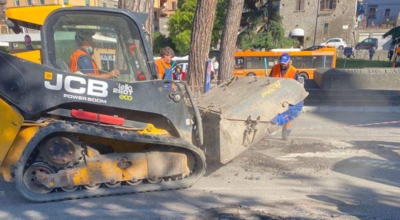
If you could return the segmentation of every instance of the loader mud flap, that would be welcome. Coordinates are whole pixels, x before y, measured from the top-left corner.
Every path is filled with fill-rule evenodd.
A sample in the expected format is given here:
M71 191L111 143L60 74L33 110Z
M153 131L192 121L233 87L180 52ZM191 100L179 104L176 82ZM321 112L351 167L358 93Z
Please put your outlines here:
M180 138L162 136L140 135L135 132L123 131L111 128L107 128L84 124L64 122L55 122L39 130L37 134L31 140L22 155L15 172L15 177L17 190L26 198L31 201L42 202L55 201L93 197L144 192L179 189L187 188L193 185L198 179L204 175L206 167L205 157L202 151L197 147ZM138 143L148 143L158 145L164 145L169 148L173 148L190 151L195 159L195 167L190 176L174 181L162 181L156 184L143 184L135 186L124 185L114 188L101 187L94 190L86 190L82 189L71 192L66 192L56 189L52 192L44 194L34 193L28 189L24 183L23 175L26 169L27 162L31 154L42 140L50 135L59 133L65 133L96 136L99 137Z
M0 99L0 109L2 114L0 118L0 165L1 165L10 148L22 125L23 121L23 117L14 109L4 101L5 100Z
M204 142L203 147L206 153L207 158L225 164L247 149L279 128L279 127L270 123L274 117L286 111L290 105L294 105L300 102L306 98L308 94L301 83L290 79L272 78L244 77L242 78L234 78L229 82L215 88L201 97L198 102L198 105L202 115L203 128L204 132Z

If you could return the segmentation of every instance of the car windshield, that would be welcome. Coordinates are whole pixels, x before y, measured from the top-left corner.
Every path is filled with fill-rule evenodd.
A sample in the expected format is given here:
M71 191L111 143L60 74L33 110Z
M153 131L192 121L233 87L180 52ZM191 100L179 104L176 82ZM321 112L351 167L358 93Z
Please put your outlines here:
M51 60L54 66L62 70L75 73L86 73L79 69L73 68L72 64L76 51L82 51L87 55L86 53L91 53L92 62L92 66L96 66L100 75L117 69L121 74L114 80L129 82L150 79L150 72L140 34L136 25L129 19L121 15L110 14L78 13L68 13L57 17L51 31L54 39L54 46L49 48L54 48L54 59ZM90 42L87 44L91 47L91 51L88 51L88 47L84 47L82 42Z

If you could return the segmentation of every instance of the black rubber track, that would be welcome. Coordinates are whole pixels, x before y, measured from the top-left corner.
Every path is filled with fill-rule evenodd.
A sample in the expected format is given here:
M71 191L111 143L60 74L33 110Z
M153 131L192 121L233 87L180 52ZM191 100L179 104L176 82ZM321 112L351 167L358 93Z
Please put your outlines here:
M200 178L204 175L206 169L206 165L204 153L197 147L190 143L180 138L148 135L142 135L135 132L119 130L109 127L103 127L84 124L74 122L56 121L40 129L34 137L30 141L24 151L18 163L15 173L15 177L16 187L23 197L36 202L46 202L85 198L144 192L170 190L186 188L190 187ZM196 158L196 166L193 173L188 177L181 180L177 180L165 182L166 181L156 184L143 184L136 186L122 186L115 188L100 188L96 190L79 190L72 192L65 192L59 191L46 194L38 194L30 191L23 182L23 174L26 162L33 151L44 138L54 133L65 133L82 134L120 140L133 142L148 143L170 146L190 150Z

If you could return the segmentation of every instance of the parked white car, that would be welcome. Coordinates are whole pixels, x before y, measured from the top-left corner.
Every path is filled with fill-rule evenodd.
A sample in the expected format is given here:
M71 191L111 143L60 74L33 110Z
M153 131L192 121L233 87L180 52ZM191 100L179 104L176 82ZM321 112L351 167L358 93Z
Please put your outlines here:
M347 45L342 38L333 38L319 45L324 46L330 46L343 50L346 46L347 48Z

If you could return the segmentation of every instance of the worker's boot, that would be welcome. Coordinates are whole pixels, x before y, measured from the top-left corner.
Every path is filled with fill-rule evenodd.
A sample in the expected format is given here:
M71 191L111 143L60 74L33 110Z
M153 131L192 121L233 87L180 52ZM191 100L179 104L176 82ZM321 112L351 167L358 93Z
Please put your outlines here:
M282 140L286 141L289 140L289 136L291 132L291 130L285 126L283 126L282 131Z

